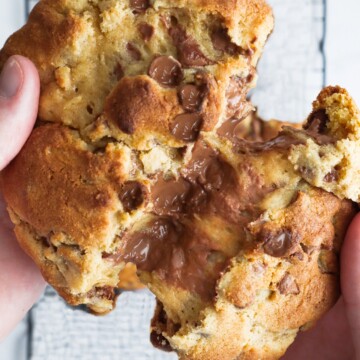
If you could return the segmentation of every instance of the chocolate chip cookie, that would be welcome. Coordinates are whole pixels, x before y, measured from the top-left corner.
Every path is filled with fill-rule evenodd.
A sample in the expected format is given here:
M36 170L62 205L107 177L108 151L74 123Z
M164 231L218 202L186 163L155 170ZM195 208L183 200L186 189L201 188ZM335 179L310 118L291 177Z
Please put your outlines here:
M120 289L136 268L139 279L157 296L158 304L152 324L151 338L155 346L176 351L181 359L278 359L286 350L300 329L306 329L331 307L338 298L338 256L347 226L355 214L359 191L357 187L360 119L358 110L346 91L339 88L327 88L320 95L304 128L286 127L278 134L278 123L264 124L255 119L246 95L256 82L256 64L273 25L271 10L262 0L205 1L201 0L119 0L99 1L43 0L33 11L26 26L10 38L0 53L0 67L12 53L26 55L35 62L40 74L42 87L38 122L24 149L1 175L1 184L19 243L38 265L47 281L72 305L85 304L94 313L103 314L112 310Z

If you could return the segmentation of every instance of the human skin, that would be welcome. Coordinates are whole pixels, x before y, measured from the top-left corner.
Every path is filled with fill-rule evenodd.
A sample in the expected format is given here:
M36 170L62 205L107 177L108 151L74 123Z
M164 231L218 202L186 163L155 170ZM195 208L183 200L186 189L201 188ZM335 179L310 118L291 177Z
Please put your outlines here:
M360 280L360 224L360 214L354 220L349 228L342 250L341 259L341 280L342 296L334 308L309 331L300 334L294 344L290 348L282 360L360 360ZM21 149L29 135L36 119L40 85L38 75L35 66L28 60L18 55L9 59L0 78L0 171L16 156ZM11 332L16 325L26 314L42 293L45 283L39 271L28 256L20 249L12 230L13 226L6 211L6 207L0 193L0 341Z
M40 87L38 74L34 65L29 60L16 55L8 60L0 77L0 171L13 159L23 146L33 127L37 114ZM13 226L8 216L4 202L0 192L0 320L0 341L8 334L25 315L41 294L46 285L39 271L32 261L19 247L12 230Z

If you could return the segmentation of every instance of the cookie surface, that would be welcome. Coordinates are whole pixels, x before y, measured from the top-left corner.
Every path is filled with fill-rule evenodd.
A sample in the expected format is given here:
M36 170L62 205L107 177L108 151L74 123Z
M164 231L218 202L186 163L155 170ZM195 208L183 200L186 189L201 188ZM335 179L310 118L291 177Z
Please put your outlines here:
M248 113L253 109L246 96L256 79L255 67L273 23L270 8L261 0L198 1L96 1L42 0L34 10L27 25L10 39L0 53L0 65L14 53L27 56L34 61L40 73L42 89L38 122L24 149L1 175L2 187L19 242L38 265L47 281L72 305L86 304L92 312L101 314L113 310L119 287L137 287L134 271L135 264L140 280L157 296L158 305L152 324L151 339L156 346L177 351L181 359L277 359L284 353L300 329L306 329L334 304L338 297L338 256L345 231L356 210L359 194L356 185L358 171L360 118L357 108L346 92L339 88L328 88L321 93L303 130L288 126L279 134L280 123L264 124Z

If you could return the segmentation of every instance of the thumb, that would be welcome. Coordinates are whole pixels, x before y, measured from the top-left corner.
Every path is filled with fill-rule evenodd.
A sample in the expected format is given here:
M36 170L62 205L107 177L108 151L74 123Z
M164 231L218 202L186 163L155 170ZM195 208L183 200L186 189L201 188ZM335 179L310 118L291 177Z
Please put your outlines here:
M7 61L0 76L0 171L15 157L22 147L30 134L36 119L39 99L40 85L38 73L35 67L31 61L21 56L12 56Z
M345 309L352 335L354 347L356 354L356 358L360 359L360 214L358 214L353 221L348 230L343 247L341 257L341 284L345 307Z

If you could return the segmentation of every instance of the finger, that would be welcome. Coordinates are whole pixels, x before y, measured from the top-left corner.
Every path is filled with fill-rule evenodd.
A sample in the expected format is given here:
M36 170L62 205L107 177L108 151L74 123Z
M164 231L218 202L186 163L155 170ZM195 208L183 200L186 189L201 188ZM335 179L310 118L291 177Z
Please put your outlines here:
M360 214L355 218L350 226L342 249L341 260L341 284L346 313L349 323L357 357L358 359L360 356Z
M38 72L30 60L20 56L12 56L5 64L2 72L0 76L0 171L15 157L22 147L30 134L37 116L40 87Z
M31 307L37 300L43 291L45 283L38 269L29 257L22 251L15 238L10 224L10 220L6 212L5 206L0 194L0 294L0 341L9 333L26 314Z

